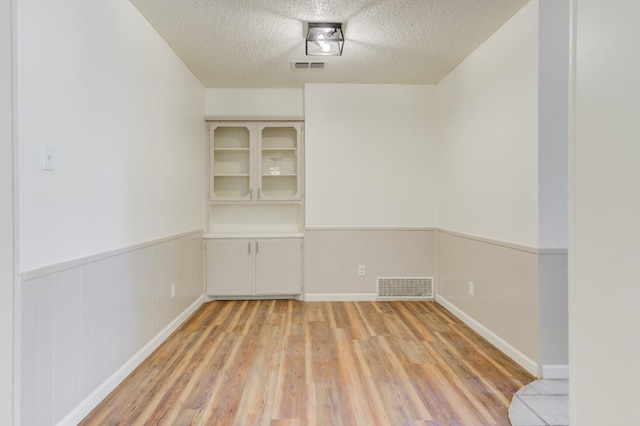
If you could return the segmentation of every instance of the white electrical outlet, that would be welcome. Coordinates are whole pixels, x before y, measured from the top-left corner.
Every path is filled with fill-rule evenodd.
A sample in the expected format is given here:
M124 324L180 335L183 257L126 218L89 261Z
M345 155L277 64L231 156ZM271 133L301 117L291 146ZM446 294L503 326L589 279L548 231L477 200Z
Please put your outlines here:
M171 283L170 290L170 297L173 298L175 297L176 291L176 287L175 283Z
M470 296L474 296L474 284L473 282L469 282L469 294Z
M361 276L365 276L365 265L358 265L358 275Z

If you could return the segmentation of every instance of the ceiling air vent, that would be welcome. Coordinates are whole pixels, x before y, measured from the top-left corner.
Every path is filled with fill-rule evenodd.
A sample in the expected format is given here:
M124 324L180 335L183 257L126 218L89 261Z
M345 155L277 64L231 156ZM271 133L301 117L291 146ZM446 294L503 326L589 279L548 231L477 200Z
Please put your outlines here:
M325 69L326 62L292 62L293 67L296 69Z
M378 285L378 299L383 300L430 300L434 299L434 281L433 277L378 277L377 281Z

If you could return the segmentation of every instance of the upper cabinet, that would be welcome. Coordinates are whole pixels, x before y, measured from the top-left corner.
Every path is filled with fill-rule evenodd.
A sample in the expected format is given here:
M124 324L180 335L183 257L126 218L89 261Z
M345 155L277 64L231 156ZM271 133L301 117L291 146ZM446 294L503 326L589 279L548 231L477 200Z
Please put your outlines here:
M301 124L297 122L215 122L210 125L210 197L211 201L296 201L302 199L301 164Z

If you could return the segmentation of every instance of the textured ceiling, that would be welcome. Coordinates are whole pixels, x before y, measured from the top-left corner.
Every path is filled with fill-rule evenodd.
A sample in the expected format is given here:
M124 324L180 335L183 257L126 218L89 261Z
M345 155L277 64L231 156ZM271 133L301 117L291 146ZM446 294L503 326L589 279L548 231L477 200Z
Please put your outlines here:
M435 84L518 11L528 0L293 0L130 0L134 4L206 87L299 87L306 83L366 83ZM304 47L304 22L342 22L345 30L344 54L339 57L306 57ZM318 61L327 61L325 70L295 70L290 64L294 61Z

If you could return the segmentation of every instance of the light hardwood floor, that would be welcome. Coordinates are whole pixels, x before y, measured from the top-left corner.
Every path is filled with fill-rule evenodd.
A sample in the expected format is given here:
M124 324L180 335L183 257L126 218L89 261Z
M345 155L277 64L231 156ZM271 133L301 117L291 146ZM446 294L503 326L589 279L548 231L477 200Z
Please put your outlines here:
M509 425L508 408L513 394L535 378L434 302L325 302L307 303L291 300L217 301L205 304L88 416L81 424L252 425Z

